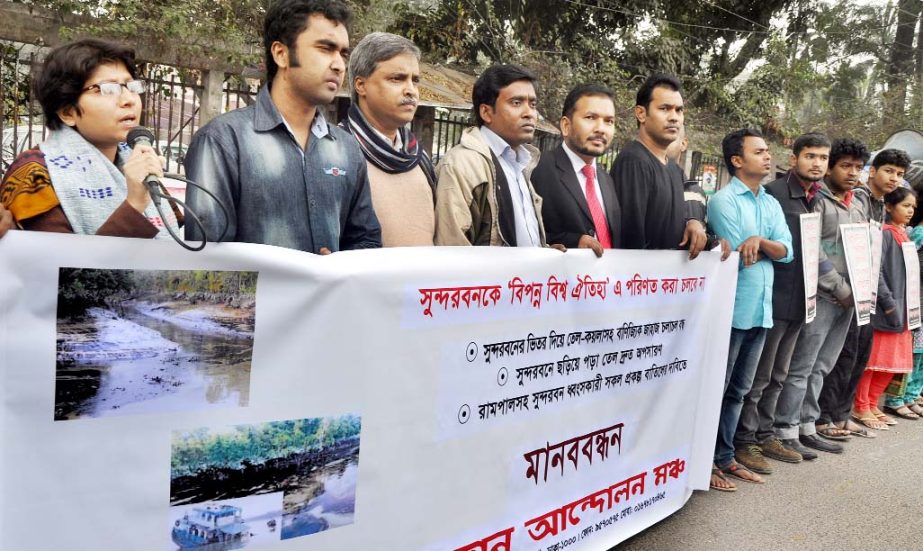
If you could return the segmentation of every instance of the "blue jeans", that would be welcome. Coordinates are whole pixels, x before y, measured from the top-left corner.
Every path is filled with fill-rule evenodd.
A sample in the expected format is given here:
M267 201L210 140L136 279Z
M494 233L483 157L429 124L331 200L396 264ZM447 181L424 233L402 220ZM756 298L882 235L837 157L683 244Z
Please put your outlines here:
M734 437L745 397L751 388L768 331L766 328L758 327L747 330L732 329L730 340L726 376L714 458L716 465L723 468L732 463L734 456Z

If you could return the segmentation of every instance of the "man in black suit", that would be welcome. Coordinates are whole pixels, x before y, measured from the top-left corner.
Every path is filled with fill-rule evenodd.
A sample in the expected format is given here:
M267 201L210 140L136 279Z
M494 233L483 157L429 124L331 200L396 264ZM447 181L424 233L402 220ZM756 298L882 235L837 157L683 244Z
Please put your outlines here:
M591 248L599 258L605 248L617 248L620 244L620 227L621 211L612 180L606 170L597 168L596 159L605 153L613 139L615 122L614 96L611 90L599 84L582 84L573 89L565 99L560 127L564 142L549 155L543 155L531 178L535 190L543 198L542 215L549 244L561 244L568 248Z

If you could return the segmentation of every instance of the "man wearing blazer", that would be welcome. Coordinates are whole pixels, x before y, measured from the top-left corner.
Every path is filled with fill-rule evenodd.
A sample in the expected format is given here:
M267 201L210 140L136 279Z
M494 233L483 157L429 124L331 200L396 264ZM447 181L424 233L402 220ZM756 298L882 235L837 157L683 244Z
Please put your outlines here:
M543 198L542 215L549 244L560 244L568 248L591 248L599 257L605 248L619 248L621 211L612 180L605 168L597 166L596 159L606 152L613 138L615 123L615 110L612 90L598 84L582 84L571 90L565 100L560 125L563 141L550 155L543 155L531 178L535 190Z

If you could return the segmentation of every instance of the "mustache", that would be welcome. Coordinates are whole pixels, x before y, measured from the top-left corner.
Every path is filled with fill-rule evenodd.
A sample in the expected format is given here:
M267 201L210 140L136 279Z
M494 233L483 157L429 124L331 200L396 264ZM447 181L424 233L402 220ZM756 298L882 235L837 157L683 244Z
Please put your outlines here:
M413 98L403 98L400 103L401 106L408 105L418 106L418 100Z

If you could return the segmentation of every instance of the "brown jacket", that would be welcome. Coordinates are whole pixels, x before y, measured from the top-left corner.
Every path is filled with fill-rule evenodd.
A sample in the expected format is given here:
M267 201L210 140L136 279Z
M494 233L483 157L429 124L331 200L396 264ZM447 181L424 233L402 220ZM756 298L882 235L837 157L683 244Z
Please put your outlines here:
M500 228L498 199L496 187L497 175L492 153L477 127L464 130L460 143L447 152L439 162L437 168L435 245L444 246L458 245L508 246L512 240L503 235ZM531 172L538 163L540 152L532 146L525 145L533 158L523 174L531 195L539 227L542 246L547 244L541 214L542 199L537 194L531 184Z

